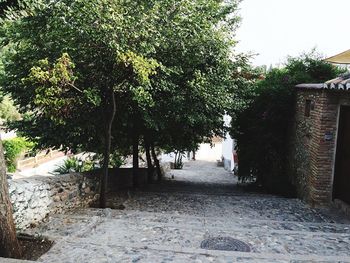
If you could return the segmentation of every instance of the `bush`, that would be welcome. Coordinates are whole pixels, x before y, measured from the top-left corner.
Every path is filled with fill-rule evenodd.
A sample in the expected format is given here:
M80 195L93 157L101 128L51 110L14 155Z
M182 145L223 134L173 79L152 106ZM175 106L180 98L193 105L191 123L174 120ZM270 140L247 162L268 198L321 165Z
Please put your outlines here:
M72 157L67 159L65 159L63 164L57 167L53 172L55 173L62 174L66 174L74 172L81 172L82 168L82 164L80 164L80 160L76 157Z
M92 154L84 159L80 159L74 156L69 158L65 160L63 164L57 167L53 172L55 174L60 174L77 173L91 171L99 168L102 167L103 161L103 159L101 155L96 154ZM116 152L110 155L110 162L109 167L112 168L118 168L122 165L125 164L125 160L121 154L120 156L120 154Z
M118 168L126 163L126 158L120 153L116 151L110 154L109 163L109 168ZM103 160L104 162L103 155L101 154L96 154L92 157L91 161L95 164L97 168L103 167Z
M53 172L55 174L60 174L77 173L90 171L96 169L94 161L90 158L86 158L85 160L80 159L74 156L64 160L63 164L57 167Z
M119 152L115 152L110 155L110 162L109 167L112 168L118 168L123 165L125 164L125 160L124 156L118 153ZM100 164L102 168L102 166L103 159L101 156L101 159Z
M245 107L235 111L233 115L232 122L231 133L237 140L237 149L239 157L239 168L238 173L240 181L245 181L249 180L254 181L275 193L292 195L294 191L293 186L289 183L289 179L286 171L287 167L287 163L289 131L291 127L295 108L295 85L302 83L315 83L324 82L337 76L342 72L339 69L321 60L319 56L314 53L310 53L297 58L289 58L284 68L278 68L272 69L268 72L263 80L256 81L253 89L249 87L250 96L252 99L250 104Z
M17 167L16 166L16 162L19 157L23 153L27 150L31 150L34 146L34 143L27 141L25 138L21 137L17 137L17 138L6 140L3 141L4 152L7 169L10 172L15 172Z

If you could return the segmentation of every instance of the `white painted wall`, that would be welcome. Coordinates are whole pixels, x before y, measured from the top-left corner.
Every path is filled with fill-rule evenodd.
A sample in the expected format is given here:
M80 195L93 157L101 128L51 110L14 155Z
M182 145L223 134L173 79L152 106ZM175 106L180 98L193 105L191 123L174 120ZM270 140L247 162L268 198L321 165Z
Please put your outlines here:
M0 139L3 140L12 139L16 137L16 133L13 131L7 132L0 130Z
M219 142L212 145L212 146L208 143L199 144L201 145L196 153L196 159L199 160L214 161L221 160L222 154L222 144L223 143Z
M222 144L222 155L225 159L229 159L229 161L232 157L233 151L233 147L234 141L227 132L225 139Z
M213 161L221 160L222 154L222 145L221 141L211 145L208 143L204 143L200 144L199 148L196 152L195 156L197 161L198 160ZM175 153L171 153L165 154L163 153L161 156L161 161L164 162L174 162ZM189 161L187 157L188 157L186 152L183 156L183 162L185 162ZM192 151L190 154L190 160L191 160L193 156Z
M232 171L233 170L235 166L233 156L234 151L235 153L234 146L234 139L227 133L224 140L222 144L222 156L224 159L224 165L225 169ZM224 118L225 126L229 126L231 121L231 117L227 115L225 115Z

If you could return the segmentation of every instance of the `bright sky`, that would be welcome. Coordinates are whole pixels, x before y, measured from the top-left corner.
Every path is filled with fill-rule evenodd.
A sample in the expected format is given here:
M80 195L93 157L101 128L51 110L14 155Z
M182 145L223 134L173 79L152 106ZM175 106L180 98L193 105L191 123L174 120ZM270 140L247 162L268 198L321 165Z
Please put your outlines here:
M252 61L254 65L275 65L283 62L288 55L296 56L305 51L309 51L316 46L317 51L328 57L350 49L350 36L349 32L350 12L350 0L243 0L240 6L240 14L242 18L241 26L238 30L236 39L240 41L237 47L237 51L259 53Z

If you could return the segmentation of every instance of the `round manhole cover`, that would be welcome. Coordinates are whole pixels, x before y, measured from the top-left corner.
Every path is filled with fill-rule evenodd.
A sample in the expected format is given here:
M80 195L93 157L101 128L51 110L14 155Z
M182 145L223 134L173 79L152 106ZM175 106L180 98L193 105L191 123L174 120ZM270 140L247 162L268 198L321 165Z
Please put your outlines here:
M250 252L250 246L244 242L230 237L213 237L202 241L200 247L204 249L213 250L236 251L243 252Z

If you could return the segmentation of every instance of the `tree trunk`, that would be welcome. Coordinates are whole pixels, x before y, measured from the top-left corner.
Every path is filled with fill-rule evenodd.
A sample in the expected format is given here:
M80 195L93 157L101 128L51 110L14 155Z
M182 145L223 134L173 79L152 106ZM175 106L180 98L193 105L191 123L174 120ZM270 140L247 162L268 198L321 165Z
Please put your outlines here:
M133 177L133 186L136 187L138 186L138 181L137 181L139 166L139 148L138 150L139 144L139 138L138 131L136 131L136 127L134 125L133 138L133 169L132 173Z
M8 184L7 179L5 162L3 154L3 150L1 140L0 141L0 257L20 258L22 254L22 250L17 239L16 234L12 211L12 205L10 201L8 189Z
M157 156L155 150L154 145L153 143L151 146L151 151L154 162L156 167L157 177L158 181L161 181L162 176L162 172L161 172L159 160L158 161Z
M102 208L106 208L106 196L108 177L108 172L109 162L111 150L111 140L112 126L116 111L116 106L115 95L113 89L111 89L106 100L107 100L106 105L106 109L107 115L105 133L105 146L104 153L103 170L103 174L100 179L100 207Z
M149 183L153 181L153 174L154 168L152 163L150 149L150 145L146 138L145 140L145 148L147 164L148 181Z

